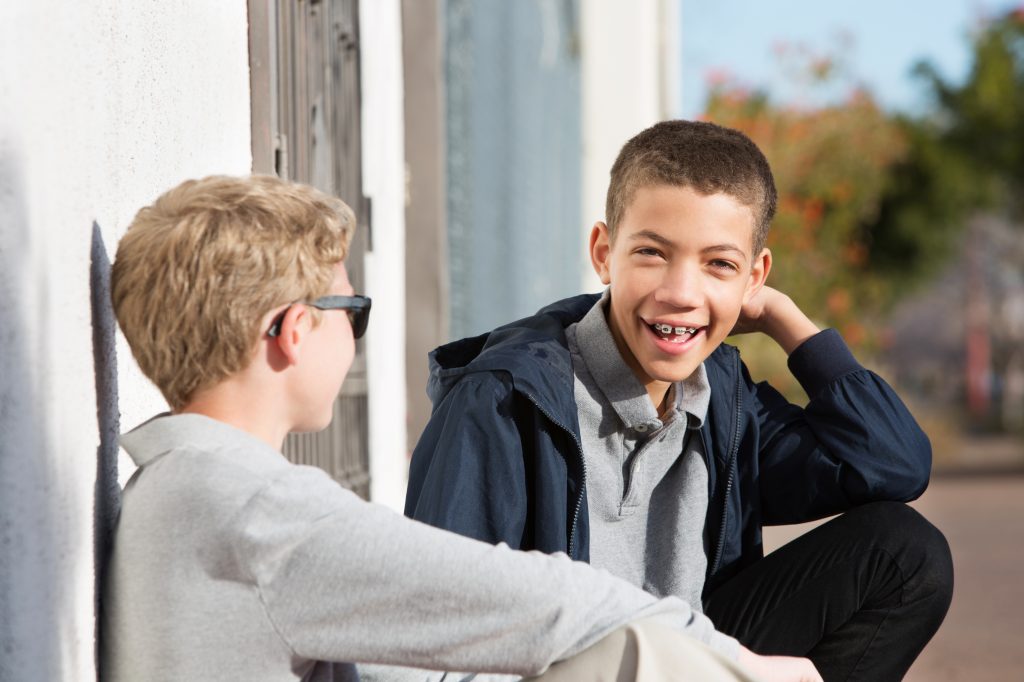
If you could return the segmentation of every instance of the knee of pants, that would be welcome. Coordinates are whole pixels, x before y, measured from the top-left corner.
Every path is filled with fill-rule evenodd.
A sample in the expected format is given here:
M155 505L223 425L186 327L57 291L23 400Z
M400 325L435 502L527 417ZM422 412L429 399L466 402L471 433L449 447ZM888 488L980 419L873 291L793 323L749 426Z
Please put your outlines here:
M912 598L927 599L944 616L952 597L953 583L953 564L950 549L944 534L916 510L905 504L897 502L877 502L864 505L852 511L858 515L860 521L876 539L878 546L895 559L908 585L914 592Z

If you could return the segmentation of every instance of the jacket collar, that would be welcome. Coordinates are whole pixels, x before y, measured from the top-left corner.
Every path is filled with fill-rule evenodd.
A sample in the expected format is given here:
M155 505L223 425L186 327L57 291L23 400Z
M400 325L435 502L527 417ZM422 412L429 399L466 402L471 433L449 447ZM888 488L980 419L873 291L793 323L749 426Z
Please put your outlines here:
M438 404L461 378L474 372L503 372L509 376L516 390L528 396L549 418L578 433L578 419L573 394L573 371L565 330L569 325L581 321L600 298L600 294L584 294L552 303L531 316L505 325L485 334L456 341L437 348L429 356L430 371L427 392L434 404ZM716 457L726 457L720 450L735 425L728 417L732 415L736 375L736 349L723 343L704 363L710 390L710 402L702 426L708 437L715 435Z

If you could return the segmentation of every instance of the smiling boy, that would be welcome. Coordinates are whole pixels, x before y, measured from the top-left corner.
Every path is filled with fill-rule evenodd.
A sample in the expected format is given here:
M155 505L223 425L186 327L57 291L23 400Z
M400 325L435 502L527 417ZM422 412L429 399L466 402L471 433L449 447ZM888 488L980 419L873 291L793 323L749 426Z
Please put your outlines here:
M642 132L624 145L612 169L604 222L597 222L590 237L590 258L607 291L560 301L530 317L433 351L430 386L435 411L413 454L406 514L478 539L569 555L606 569L657 595L678 595L756 652L808 656L827 679L899 680L940 625L951 598L953 568L942 533L903 503L924 491L930 470L930 443L886 382L858 364L835 330L822 331L785 295L765 285L773 260L765 245L777 195L768 162L754 144L739 132L702 122L667 121ZM789 354L789 366L811 399L805 408L789 404L770 385L752 382L735 349L721 343L732 332L765 332ZM766 558L762 556L761 526L810 520L846 512Z

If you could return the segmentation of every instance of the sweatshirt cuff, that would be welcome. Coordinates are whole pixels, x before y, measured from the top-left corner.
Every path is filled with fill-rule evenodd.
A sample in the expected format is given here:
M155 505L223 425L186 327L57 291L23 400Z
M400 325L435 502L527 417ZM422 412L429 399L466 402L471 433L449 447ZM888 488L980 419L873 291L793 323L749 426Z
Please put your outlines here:
M698 641L720 654L734 661L738 659L741 645L738 640L715 629L714 624L708 616L700 612L689 610L684 620L680 621L678 612L661 613L650 617L651 619ZM678 604L678 598L674 597L663 598L659 603L667 603L671 600Z
M717 631L712 633L708 646L715 651L721 654L730 660L737 661L739 657L740 649L740 643L734 638Z
M791 353L788 359L788 366L811 400L833 381L848 373L864 369L856 359L836 329L829 328L807 339Z
M699 612L692 612L692 620L687 633L701 641L713 650L733 661L738 660L740 649L740 643L736 639L717 630L708 616Z

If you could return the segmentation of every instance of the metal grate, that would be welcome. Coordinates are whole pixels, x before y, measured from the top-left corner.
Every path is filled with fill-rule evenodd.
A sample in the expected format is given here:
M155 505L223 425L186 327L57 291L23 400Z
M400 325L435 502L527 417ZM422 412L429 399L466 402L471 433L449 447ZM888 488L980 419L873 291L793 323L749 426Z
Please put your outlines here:
M346 264L351 282L357 291L363 291L363 257L369 247L370 207L362 192L358 12L358 0L250 0L250 61L252 70L253 166L255 172L271 172L288 179L308 183L345 200L356 213L359 224ZM368 428L365 348L362 340L357 342L355 362L335 403L332 424L320 433L290 435L286 441L283 453L293 462L321 467L343 485L367 499L369 492Z

